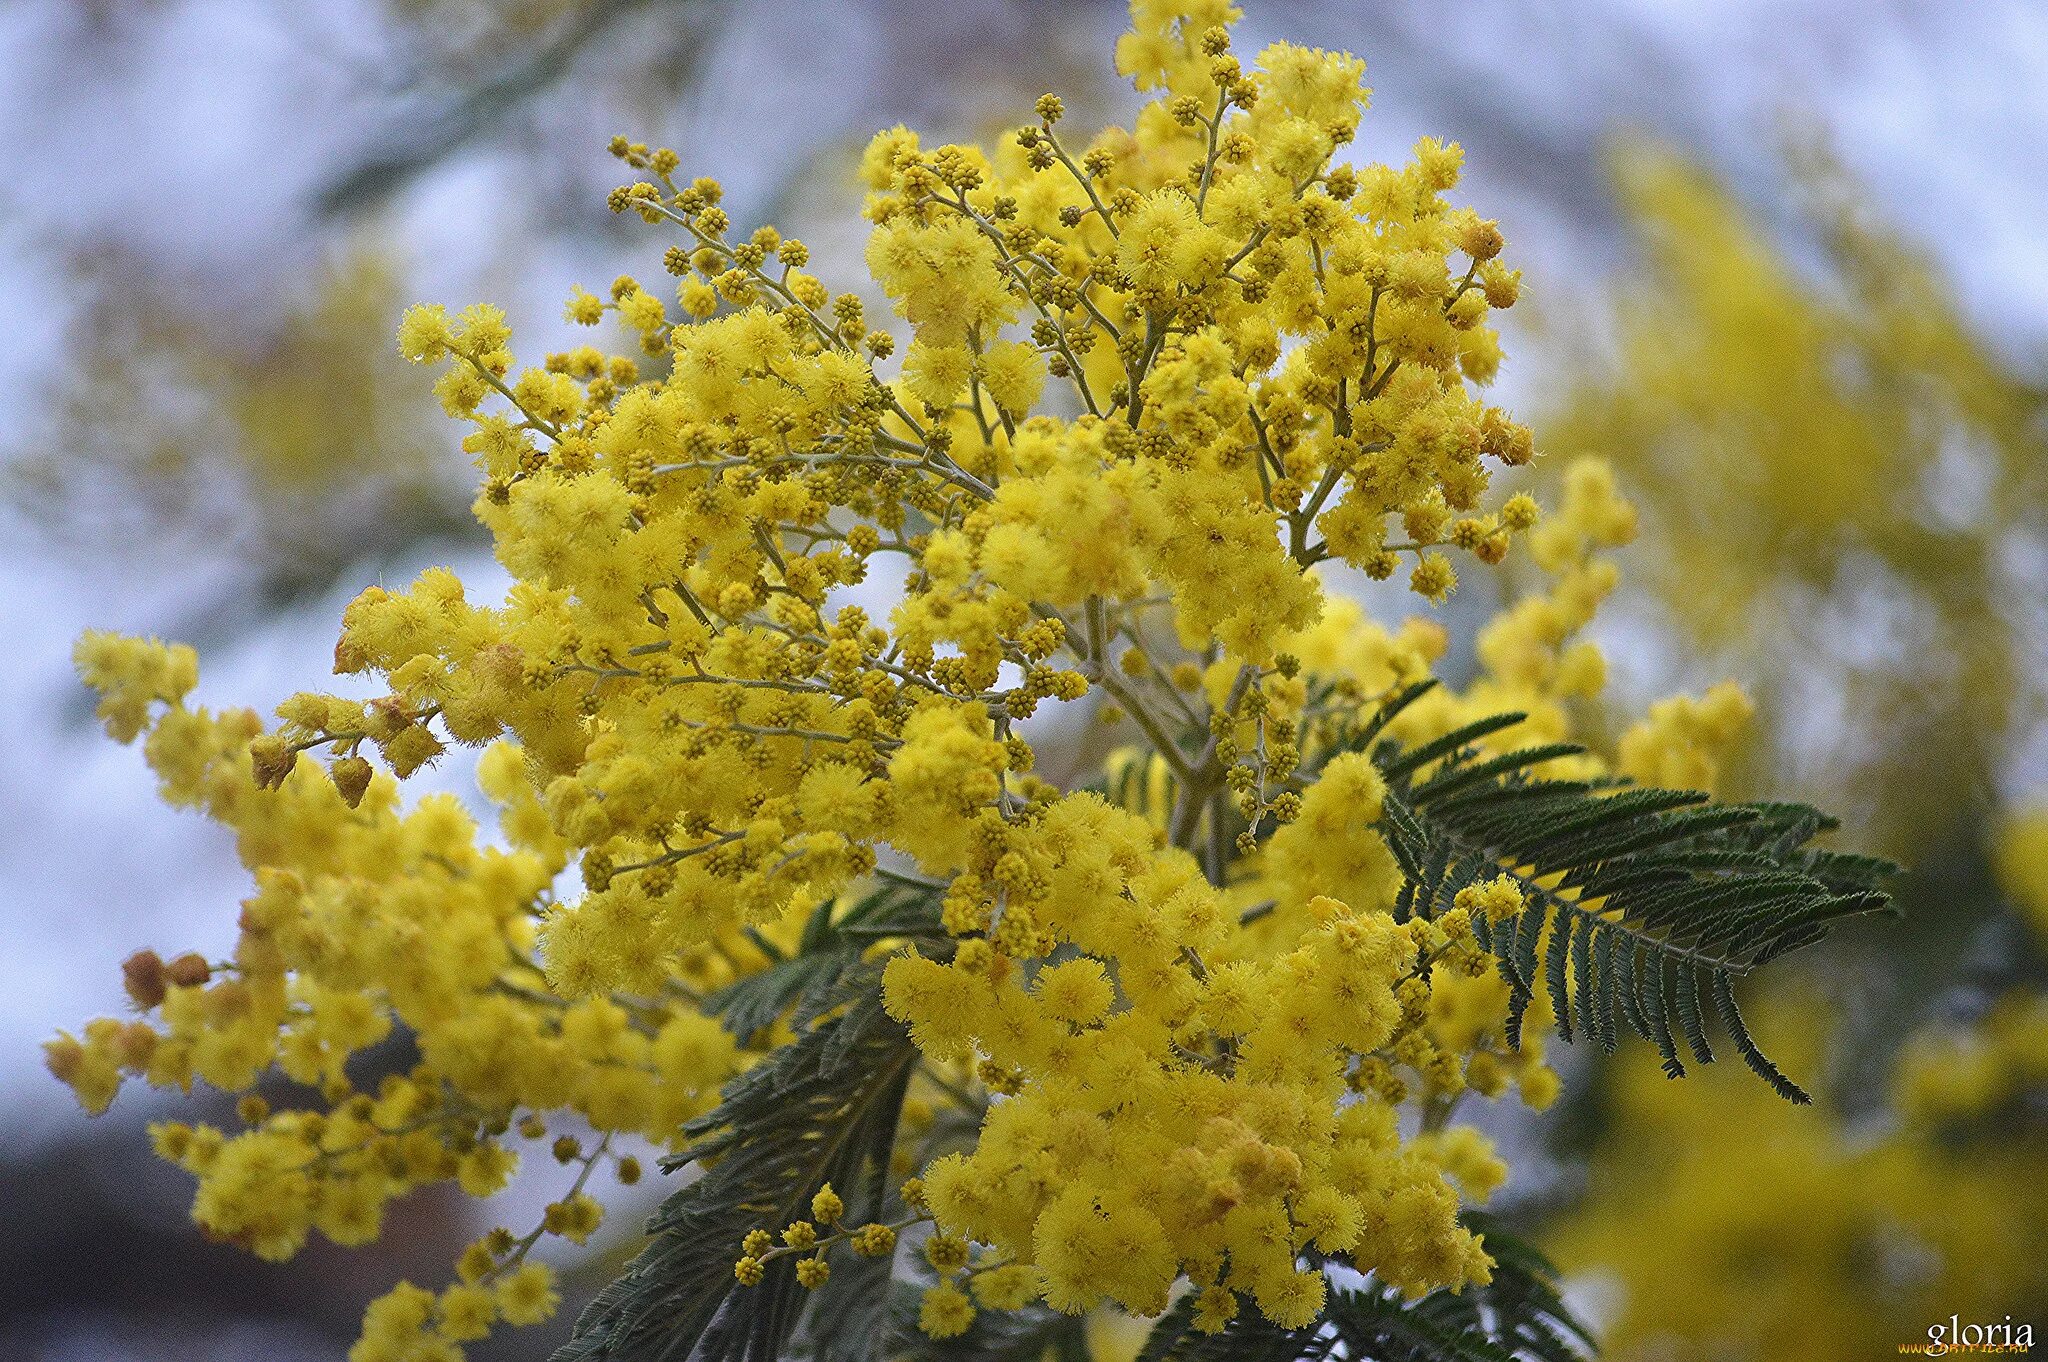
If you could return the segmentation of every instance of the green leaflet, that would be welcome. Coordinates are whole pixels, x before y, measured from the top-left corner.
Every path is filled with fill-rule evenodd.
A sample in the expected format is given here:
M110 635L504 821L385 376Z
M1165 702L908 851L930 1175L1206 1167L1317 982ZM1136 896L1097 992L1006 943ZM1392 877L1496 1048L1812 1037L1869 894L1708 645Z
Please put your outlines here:
M721 1106L687 1128L699 1142L664 1165L671 1170L694 1163L702 1175L667 1199L649 1223L650 1244L619 1279L607 1286L585 1309L555 1362L768 1362L781 1354L804 1313L810 1294L795 1280L795 1255L774 1260L759 1286L740 1287L732 1267L744 1234L806 1217L810 1198L827 1181L840 1191L855 1224L880 1213L902 1100L917 1054L905 1031L881 1009L878 968L864 964L848 971L824 1001L846 1009L818 1023L762 1065L728 1084Z
M1587 1035L1611 1051L1622 1023L1656 1045L1668 1073L1682 1076L1681 1038L1696 1063L1713 1062L1705 1021L1707 998L1739 1055L1783 1096L1800 1103L1808 1097L1757 1049L1736 1007L1732 980L1790 951L1817 942L1841 916L1887 910L1890 900L1878 885L1897 868L1878 859L1810 848L1809 841L1837 824L1817 809L1789 803L1720 804L1703 794L1539 777L1534 768L1583 749L1554 743L1481 760L1473 744L1521 720L1518 714L1495 715L1409 751L1380 735L1388 719L1435 683L1424 683L1393 699L1346 748L1367 749L1389 785L1381 830L1407 878L1396 913L1434 917L1449 909L1459 889L1506 873L1518 882L1529 906L1515 919L1474 925L1513 990L1507 1035L1517 1045L1527 1004L1545 988L1562 1038Z
M795 952L713 994L706 1002L706 1011L722 1018L727 1029L744 1042L791 1012L793 1025L801 1028L819 1014L866 949L875 942L893 937L936 942L947 939L940 925L936 898L930 891L885 880L876 889L841 911L837 901L822 902L811 914Z
M1439 1290L1412 1302L1370 1277L1355 1286L1333 1286L1321 1319L1293 1331L1268 1323L1246 1304L1221 1333L1204 1334L1192 1328L1193 1293L1187 1294L1154 1325L1137 1362L1315 1362L1334 1355L1369 1362L1585 1362L1595 1353L1591 1335L1562 1302L1554 1269L1539 1252L1501 1227L1492 1217L1469 1211L1464 1218L1481 1235L1496 1264L1491 1282L1458 1292Z

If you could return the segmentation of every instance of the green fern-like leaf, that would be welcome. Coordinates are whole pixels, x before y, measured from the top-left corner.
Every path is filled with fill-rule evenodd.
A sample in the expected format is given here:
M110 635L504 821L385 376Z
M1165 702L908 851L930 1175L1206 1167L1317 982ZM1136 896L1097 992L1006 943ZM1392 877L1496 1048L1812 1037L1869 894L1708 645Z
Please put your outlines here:
M1038 1304L1014 1311L980 1310L966 1333L946 1339L935 1339L924 1333L917 1322L924 1283L898 1282L892 1293L883 1298L889 1305L887 1327L868 1340L870 1356L892 1362L1014 1362L1015 1358L1038 1362L1091 1362L1084 1318L1064 1314Z
M1269 1322L1255 1310L1243 1309L1217 1333L1206 1333L1193 1328L1195 1294L1186 1294L1153 1325L1135 1362L1316 1362L1328 1356L1338 1339L1323 1320L1292 1330Z
M706 1002L706 1011L721 1018L726 1028L744 1042L788 1014L799 1028L816 1016L867 947L878 940L897 937L933 942L944 938L933 893L916 887L886 881L847 908L829 900L819 905L810 916L795 951L712 995Z
M1440 1290L1413 1301L1370 1277L1355 1285L1334 1287L1319 1319L1299 1329L1284 1329L1245 1309L1219 1333L1205 1334L1193 1329L1193 1294L1182 1297L1152 1328L1137 1362L1316 1362L1334 1355L1362 1362L1587 1362L1596 1351L1590 1332L1563 1303L1554 1269L1538 1251L1476 1211L1464 1217L1470 1227L1481 1234L1495 1264L1491 1281L1459 1292Z
M1733 980L1778 957L1820 940L1839 918L1888 908L1880 883L1897 868L1873 858L1811 848L1808 843L1836 822L1812 807L1788 803L1721 804L1700 793L1540 777L1537 767L1583 749L1556 743L1482 759L1475 744L1523 720L1519 713L1492 716L1410 750L1381 735L1387 718L1429 688L1428 682L1399 695L1348 746L1369 751L1389 785L1381 828L1407 879L1396 913L1436 917L1469 885L1505 874L1517 881L1528 905L1518 916L1474 925L1511 988L1508 1039L1518 1045L1524 1012L1542 988L1564 1040L1585 1036L1611 1051L1623 1024L1655 1045L1670 1075L1686 1072L1680 1044L1696 1063L1715 1059L1706 1024L1708 1001L1738 1054L1780 1094L1797 1103L1808 1097L1758 1050L1736 1008Z
M741 1288L732 1271L737 1246L747 1231L804 1218L810 1199L826 1181L840 1191L854 1220L870 1219L881 1211L900 1109L916 1054L907 1034L881 1007L878 968L863 964L848 970L818 1000L826 1008L841 1008L727 1087L719 1108L685 1128L698 1142L665 1164L671 1170L693 1164L702 1175L666 1200L648 1225L652 1243L586 1308L555 1362L771 1362L794 1335L809 1298L795 1276L793 1256L773 1261L759 1285Z

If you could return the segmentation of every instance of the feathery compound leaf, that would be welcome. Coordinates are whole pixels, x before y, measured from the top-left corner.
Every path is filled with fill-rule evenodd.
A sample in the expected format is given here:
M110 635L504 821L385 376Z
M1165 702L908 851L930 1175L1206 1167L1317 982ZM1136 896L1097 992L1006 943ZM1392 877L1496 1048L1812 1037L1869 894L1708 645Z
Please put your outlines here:
M1545 955L1544 973L1550 996L1556 1025L1566 1043L1573 1041L1572 1015L1568 990L1570 982L1568 958L1575 922L1587 920L1581 916L1571 919L1560 917L1552 925Z
M1510 1353L1542 1362L1583 1362L1598 1351L1589 1329L1565 1305L1558 1286L1556 1269L1536 1247L1505 1229L1493 1216L1470 1210L1462 1216L1468 1227L1481 1235L1494 1264L1491 1282L1452 1299L1470 1299L1472 1306L1491 1322L1490 1335Z
M1534 1248L1501 1229L1490 1217L1468 1212L1465 1218L1470 1227L1481 1232L1495 1263L1491 1282L1457 1293L1439 1291L1411 1304L1381 1287L1338 1294L1330 1312L1350 1355L1392 1362L1433 1362L1440 1357L1485 1362L1530 1359L1534 1362L1585 1362L1595 1351L1589 1331L1566 1309L1556 1285L1555 1270Z
M1587 1362L1596 1352L1589 1330L1566 1307L1557 1286L1555 1269L1532 1247L1481 1213L1467 1212L1467 1226L1480 1233L1495 1264L1491 1281L1456 1292L1439 1290L1412 1302L1390 1287L1368 1277L1360 1286L1333 1288L1320 1319L1297 1329L1282 1329L1247 1308L1214 1335L1193 1328L1194 1294L1185 1295L1154 1325L1136 1362L1303 1362L1335 1356L1371 1362Z
M831 951L797 956L772 965L756 974L745 977L706 999L706 1010L722 1020L727 1030L744 1042L774 1023L806 995L835 981L854 955L849 951Z
M891 1256L870 1258L836 1254L829 1278L810 1294L809 1306L799 1330L784 1351L786 1357L803 1358L813 1362L879 1362L883 1359L902 1359L904 1351L887 1347L893 1264Z
M1739 1054L1780 1093L1796 1101L1805 1097L1754 1045L1734 1008L1732 979L1822 938L1836 918L1886 909L1882 881L1897 868L1877 858L1814 849L1806 844L1836 822L1816 809L1792 803L1717 804L1705 795L1604 782L1546 780L1531 774L1540 764L1580 750L1555 744L1481 758L1473 745L1523 717L1502 713L1407 751L1372 724L1350 746L1366 744L1389 787L1379 828L1409 882L1400 905L1403 915L1438 916L1464 887L1505 874L1517 881L1526 905L1518 914L1474 928L1511 987L1506 1030L1510 1044L1519 1045L1525 1010L1543 991L1564 1041L1586 1036L1611 1050L1621 1023L1655 1045L1669 1075L1684 1074L1679 1039L1700 1064L1715 1059L1705 1026L1704 987Z
M1328 1357L1338 1338L1325 1319L1292 1330L1270 1322L1253 1309L1243 1308L1220 1330L1211 1334L1194 1328L1195 1293L1186 1293L1151 1328L1135 1362L1307 1362Z
M733 983L706 999L706 1011L721 1018L729 1031L744 1041L793 1010L799 1027L822 1011L821 1005L870 943L890 937L942 939L936 895L929 890L887 882L843 910L835 900L820 904L808 920L795 953Z
M1380 704L1372 716L1358 733L1353 736L1347 746L1356 750L1365 750L1373 744L1388 725L1411 705L1439 685L1438 679L1432 677L1409 686Z
M1717 1012L1737 1049L1749 1066L1782 1096L1796 1104L1808 1104L1812 1100L1805 1091L1787 1077L1761 1052L1750 1036L1737 1008L1732 988L1726 975L1716 974L1712 976L1712 994Z
M1651 1038L1662 1058L1665 1071L1671 1077L1682 1077L1686 1071L1678 1055L1667 1017L1664 985L1665 959L1650 951L1637 971L1640 1010L1650 1024Z
M1085 1319L1035 1304L1016 1311L980 1310L966 1333L943 1340L933 1339L917 1325L922 1287L899 1282L885 1299L889 1305L887 1329L873 1341L873 1355L895 1362L1015 1362L1016 1358L1039 1362L1088 1362L1091 1356L1086 1339Z
M963 1340L934 1341L916 1327L918 1291L895 1279L897 1254L871 1257L835 1254L830 1277L813 1292L798 1330L784 1349L783 1357L811 1362L902 1362L931 1355ZM900 1222L906 1209L901 1199L885 1186L865 1217L881 1222Z
M1390 779L1407 776L1430 762L1468 748L1483 737L1520 723L1526 719L1526 713L1507 712L1474 722L1406 753L1394 752L1382 766L1383 773Z
M1674 998L1683 1033L1697 1061L1702 1064L1713 1063L1715 1058L1705 1033L1699 1002L1699 970L1690 966L1682 966L1678 969Z
M759 1286L740 1287L732 1264L745 1232L802 1218L813 1194L827 1181L840 1190L855 1221L878 1213L902 1100L916 1053L906 1033L880 1006L877 971L865 965L846 973L828 1001L847 1010L820 1022L768 1061L729 1084L719 1108L685 1128L700 1141L665 1166L699 1165L702 1175L666 1200L648 1225L652 1243L586 1308L555 1362L771 1362L794 1333L807 1301L791 1255L770 1263Z
M1569 971L1576 983L1576 1004L1581 1032L1589 1038L1595 1037L1598 1031L1598 1020L1595 1013L1594 978L1591 956L1595 924L1589 916L1579 915L1576 920L1570 947L1572 959Z
M1597 1029L1598 1040L1604 1051L1611 1054L1617 1047L1617 1033L1614 1002L1616 977L1613 950L1616 930L1606 923L1595 923L1593 927L1593 950L1591 972L1593 1000L1592 1029Z

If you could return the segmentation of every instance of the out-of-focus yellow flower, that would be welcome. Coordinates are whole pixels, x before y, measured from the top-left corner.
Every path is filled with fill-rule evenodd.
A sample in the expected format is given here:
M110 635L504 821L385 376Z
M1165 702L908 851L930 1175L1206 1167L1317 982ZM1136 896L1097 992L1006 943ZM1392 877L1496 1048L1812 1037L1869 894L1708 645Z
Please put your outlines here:
M1794 1113L1719 1065L1675 1085L1639 1055L1623 1059L1615 1076L1615 1123L1588 1172L1589 1201L1557 1227L1552 1241L1567 1269L1609 1283L1616 1312L1602 1331L1607 1356L1633 1361L1851 1362L1926 1340L1928 1325L1950 1319L1999 1321L2048 1292L2048 1139L2000 1114L1999 1097L2048 1083L2048 1014L2037 997L1996 1010L1984 1025L1966 1033L1930 1034L1911 1046L1902 1067L1901 1118L1894 1124L1851 1124ZM1812 1068L1832 1027L1825 1011L1783 1002L1759 1012L1760 1028L1795 1061Z
M43 411L33 446L8 460L4 489L26 503L50 532L86 543L227 541L249 567L283 586L303 585L375 552L432 532L459 531L461 498L432 428L432 407L389 341L390 319L402 299L401 279L375 245L358 241L306 281L259 336L226 345L203 300L190 298L121 259L91 261L76 270L85 298L72 362Z
M2009 548L2048 524L2048 390L2016 371L1968 322L1934 266L1879 227L1845 176L1819 156L1798 163L1794 199L1806 204L1811 251L1787 249L1725 185L1670 151L1631 143L1615 157L1622 207L1644 258L1612 309L1612 350L1574 350L1540 424L1547 449L1612 457L1650 521L1660 551L1642 567L1678 630L1755 679L1768 729L1802 745L1795 770L1849 801L1848 820L1905 853L1929 843L1992 787L2010 722L2044 700L2033 606ZM1862 721L1855 743L1792 738L1821 695Z

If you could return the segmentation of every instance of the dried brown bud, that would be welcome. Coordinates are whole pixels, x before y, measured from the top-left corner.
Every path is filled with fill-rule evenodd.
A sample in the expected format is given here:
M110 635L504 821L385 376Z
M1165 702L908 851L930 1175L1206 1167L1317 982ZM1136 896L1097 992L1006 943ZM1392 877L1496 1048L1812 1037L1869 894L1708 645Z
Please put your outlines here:
M168 984L181 987L191 987L205 984L211 976L211 968L205 958L197 953L187 952L176 957L165 966L163 977Z
M125 989L137 1006L144 1009L155 1007L164 1000L166 991L165 964L155 951L146 949L135 953L122 963L122 971Z

